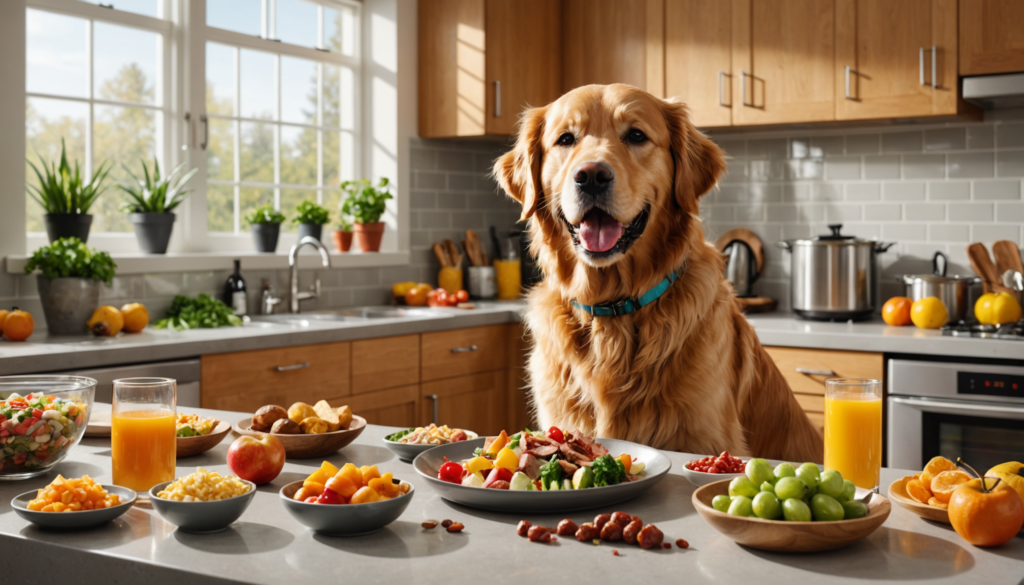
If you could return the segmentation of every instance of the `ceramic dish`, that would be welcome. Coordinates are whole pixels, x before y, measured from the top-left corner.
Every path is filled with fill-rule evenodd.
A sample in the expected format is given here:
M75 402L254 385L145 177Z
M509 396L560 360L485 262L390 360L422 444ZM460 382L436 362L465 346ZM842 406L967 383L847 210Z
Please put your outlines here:
M409 444L388 440L386 436L383 441L387 448L396 454L400 460L407 462L411 462L421 453L427 450L438 447L443 445L417 444ZM467 440L478 439L478 434L467 430L463 430L467 436Z
M397 519L409 505L416 489L411 486L408 493L389 499L365 504L331 505L302 502L293 499L294 494L302 487L303 479L284 486L279 493L285 507L296 520L318 533L333 536L358 536L377 532ZM396 478L395 483L401 483Z
M256 486L251 482L240 480L250 487L250 491L245 494L226 499L206 502L184 502L159 498L157 494L171 484L171 481L161 483L150 489L149 495L152 506L165 520L175 525L184 532L203 533L217 532L226 529L241 516L251 502L256 492Z
M817 552L842 548L868 536L884 523L891 511L891 505L888 499L875 493L868 502L869 514L862 518L828 522L795 522L735 516L715 510L711 504L713 497L727 494L730 480L723 480L700 487L692 495L692 503L702 517L717 530L739 544L756 549L777 552ZM856 498L864 497L869 492L858 488Z
M910 497L906 490L906 483L910 480L915 478L912 476L907 476L893 482L888 489L888 494L891 499L903 508L923 518L950 525L950 521L947 509L931 506L917 501Z
M348 429L325 433L308 435L304 434L291 435L287 434L271 434L276 438L284 445L287 458L323 458L343 448L352 442L362 433L366 426L366 421L362 416L354 415ZM238 434L259 438L268 433L250 430L252 422L251 418L246 418L234 425L233 430Z
M176 437L176 457L180 458L196 455L207 451L218 445L231 430L231 424L225 421L218 421L209 434L190 437Z
M714 474L687 469L684 464L682 467L682 473L687 480L696 487L701 487L722 480L731 480L737 477L745 476L745 473L720 474ZM784 461L781 460L767 460L773 468ZM743 458L739 458L745 463L749 462L750 458ZM800 462L791 462L795 467L799 467ZM824 471L819 464L819 470Z
M123 503L106 509L71 512L46 512L27 510L28 503L37 496L38 490L34 490L18 495L11 501L11 505L17 515L30 522L42 527L54 529L79 529L97 526L115 519L129 510L137 499L137 493L133 490L115 485L103 485L102 487L112 494L118 495Z
M484 445L485 438L478 439L438 446L423 452L413 462L416 471L429 482L432 488L444 499L467 506L501 512L532 513L566 512L606 506L634 498L645 492L656 484L667 474L671 467L669 458L656 449L630 442L611 439L595 439L612 454L626 453L646 465L642 479L613 486L596 487L579 490L551 491L517 491L479 488L464 486L442 481L437 478L438 470L445 460L461 461L472 457L475 449Z

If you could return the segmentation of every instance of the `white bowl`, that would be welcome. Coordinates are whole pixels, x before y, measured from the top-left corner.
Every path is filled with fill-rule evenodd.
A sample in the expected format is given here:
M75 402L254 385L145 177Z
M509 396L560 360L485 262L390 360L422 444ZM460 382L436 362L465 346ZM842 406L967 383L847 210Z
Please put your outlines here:
M423 444L414 444L402 443L399 441L392 441L387 438L392 435L386 435L383 440L386 447L396 454L400 460L407 462L411 462L421 453L430 449L442 446L443 445ZM467 440L478 439L478 434L472 431L462 429L467 435Z
M695 486L700 487L718 481L726 479L730 480L737 477L745 476L745 473L722 473L716 474L691 470L685 467L685 463L682 468L683 476ZM741 458L744 463L749 460Z

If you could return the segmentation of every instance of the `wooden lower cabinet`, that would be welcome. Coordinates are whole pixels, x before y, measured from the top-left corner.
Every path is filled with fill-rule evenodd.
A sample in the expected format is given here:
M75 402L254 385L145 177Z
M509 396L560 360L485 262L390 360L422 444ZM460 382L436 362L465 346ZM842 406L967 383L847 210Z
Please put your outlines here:
M426 422L432 421L435 401L437 406L437 423L452 427L472 430L482 435L495 435L507 427L509 420L506 398L507 372L503 369L471 375L425 382L421 386L421 401L422 417Z
M414 427L429 424L429 419L424 418L421 413L420 386L417 384L368 393L353 395L346 400L351 407L354 413L363 417L371 424L405 427Z

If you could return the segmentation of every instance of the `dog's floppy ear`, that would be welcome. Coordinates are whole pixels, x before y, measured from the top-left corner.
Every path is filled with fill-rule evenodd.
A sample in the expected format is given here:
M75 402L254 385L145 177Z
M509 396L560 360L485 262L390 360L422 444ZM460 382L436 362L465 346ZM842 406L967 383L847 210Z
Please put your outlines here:
M522 204L522 212L520 221L526 220L534 214L542 194L541 171L543 152L541 142L544 126L544 118L548 107L540 107L527 110L520 119L516 144L513 149L496 160L492 173L500 185L510 196Z
M671 147L674 165L674 193L677 204L686 211L693 213L698 212L697 201L713 187L726 169L723 151L709 139L694 127L689 120L687 107L681 103L665 102L664 109L666 120L671 136Z

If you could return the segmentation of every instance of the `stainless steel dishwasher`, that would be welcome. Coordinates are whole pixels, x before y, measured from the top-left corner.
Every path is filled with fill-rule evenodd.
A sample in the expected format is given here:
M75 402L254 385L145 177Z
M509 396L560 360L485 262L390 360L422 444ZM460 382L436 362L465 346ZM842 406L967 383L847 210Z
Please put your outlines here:
M171 378L177 380L177 406L200 408L200 386L201 368L199 359L112 366L101 368L61 371L52 373L84 376L96 379L98 383L95 395L95 402L112 403L112 382L117 379L137 377L154 377Z

